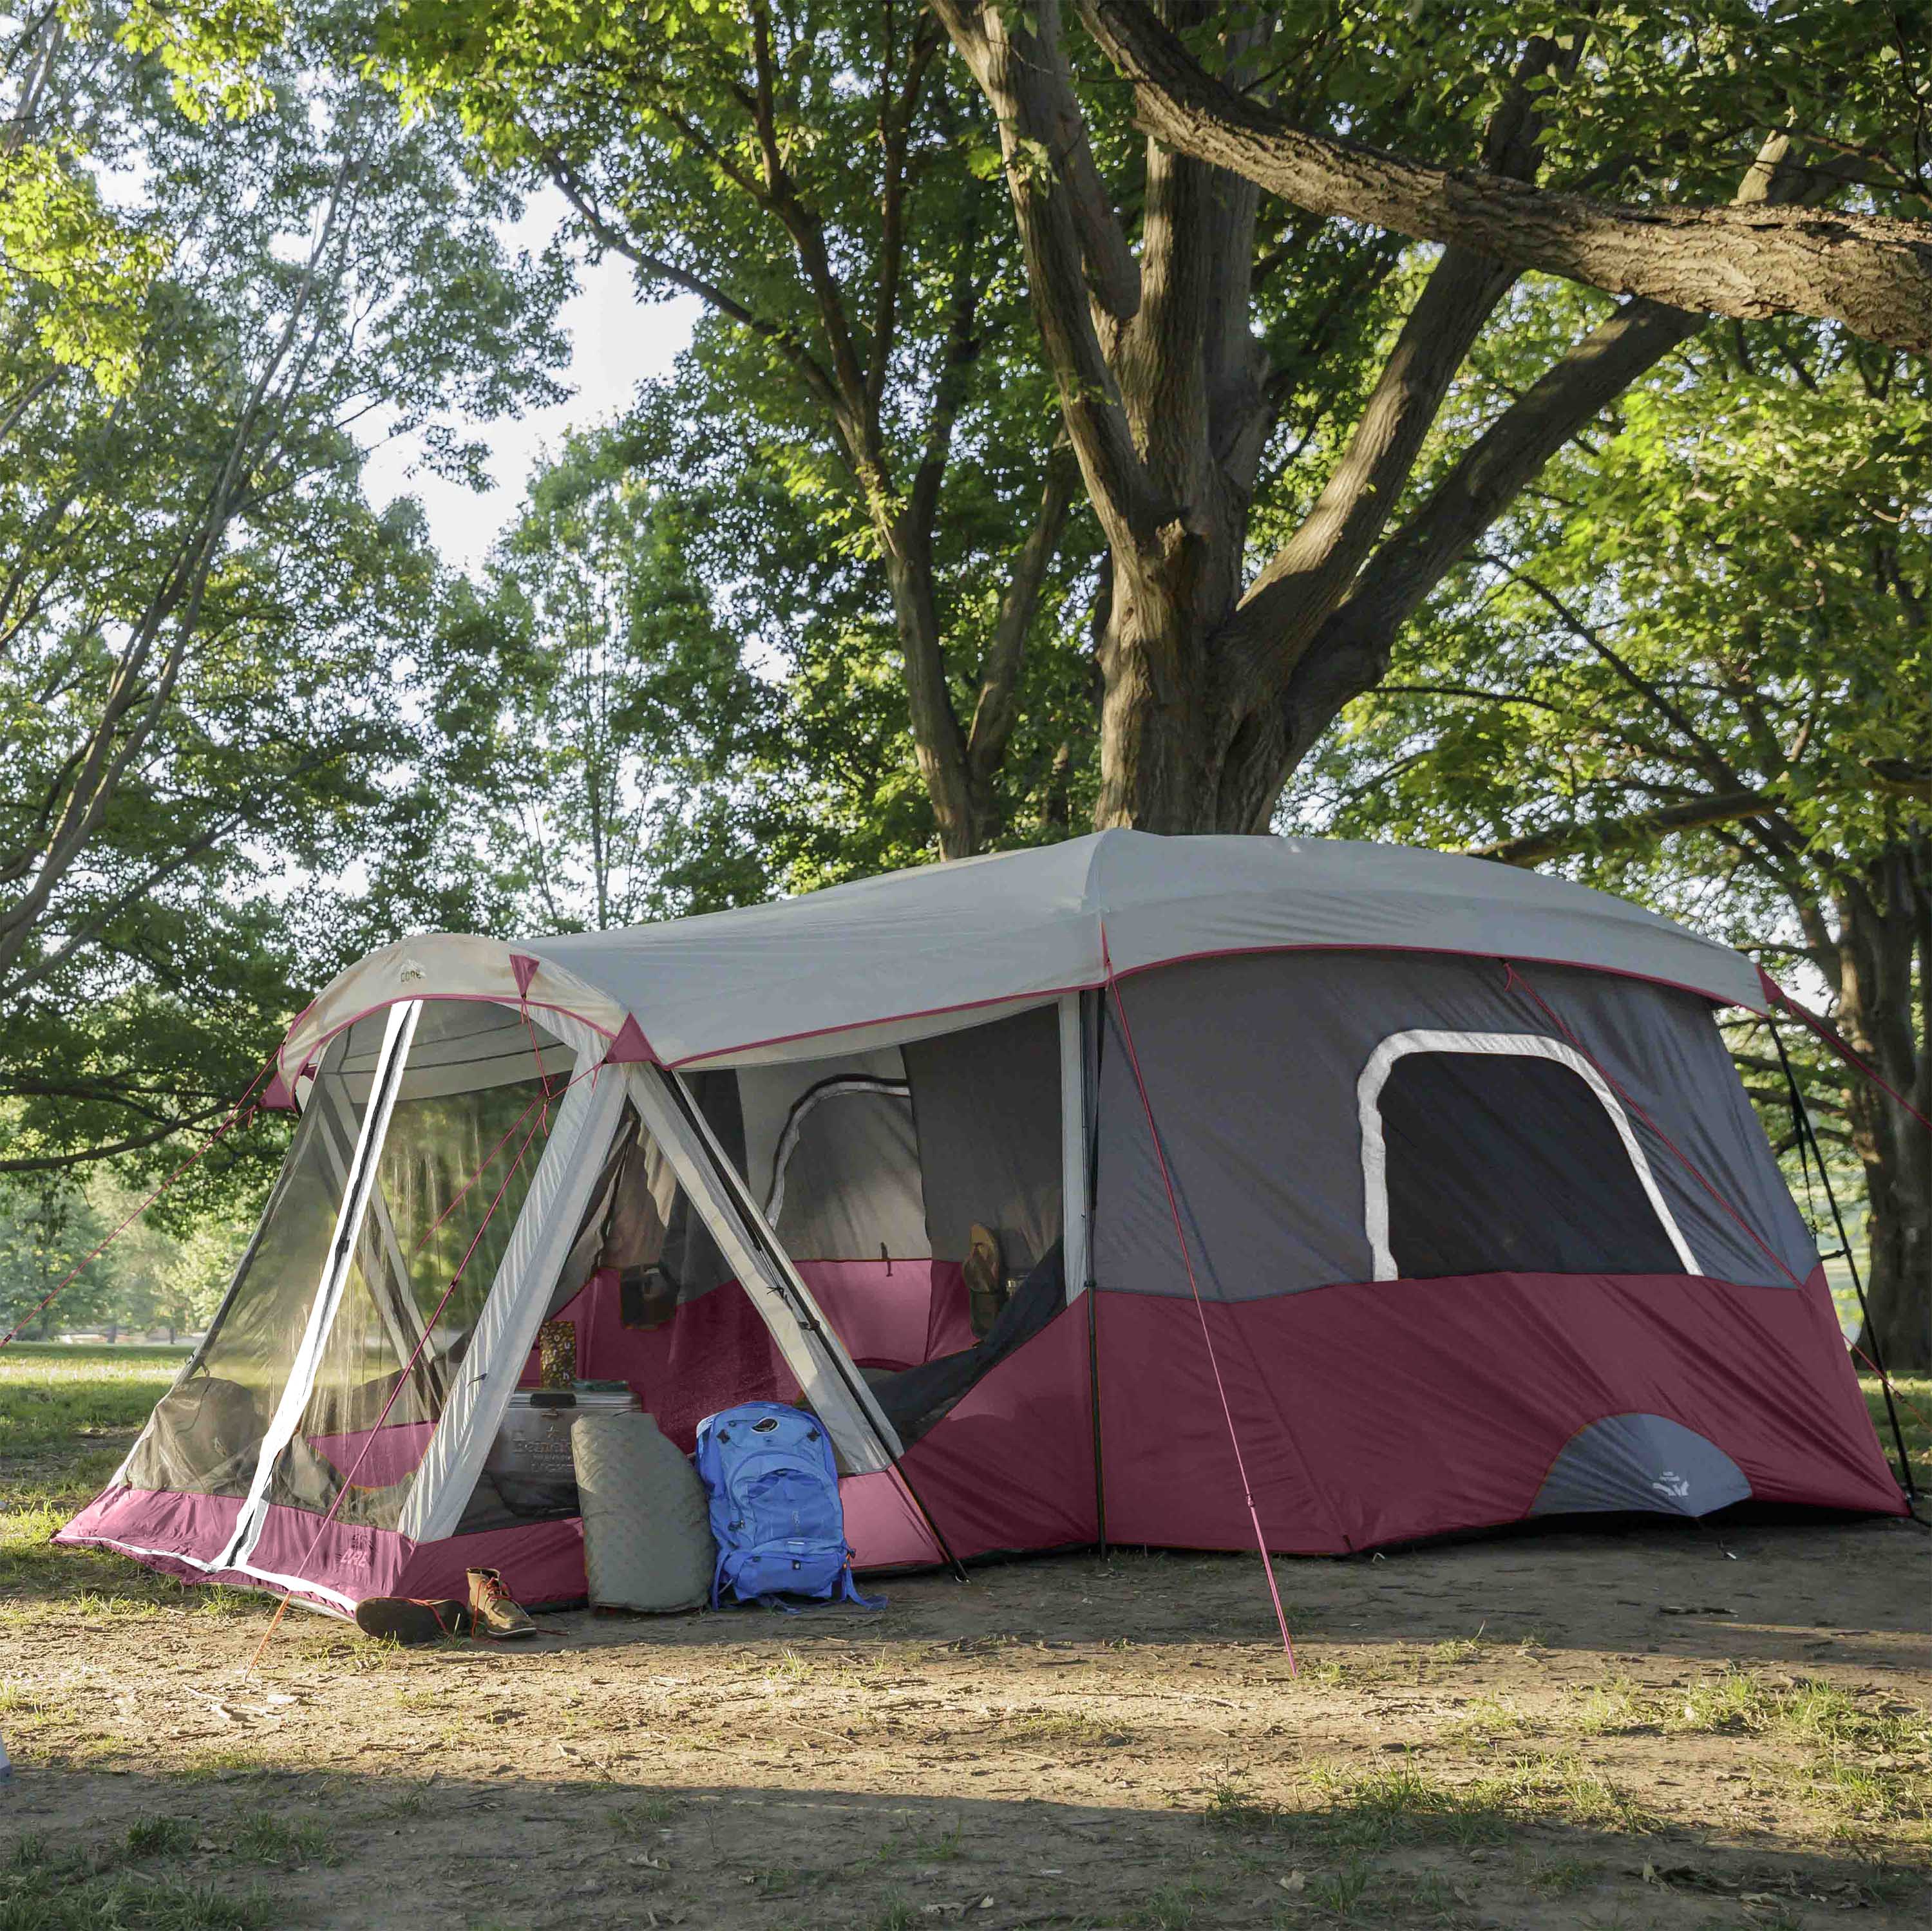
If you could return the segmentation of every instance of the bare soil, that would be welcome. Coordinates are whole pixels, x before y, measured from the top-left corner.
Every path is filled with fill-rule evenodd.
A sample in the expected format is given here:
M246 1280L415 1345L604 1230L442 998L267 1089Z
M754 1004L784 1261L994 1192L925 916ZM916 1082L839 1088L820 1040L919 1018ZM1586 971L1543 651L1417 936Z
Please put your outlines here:
M191 1590L94 1602L70 1591L0 1611L0 1726L19 1771L0 1790L0 1854L49 1861L83 1852L214 1892L266 1885L272 1922L335 1927L904 1927L1383 1925L1710 1927L1932 1922L1932 1534L1910 1523L1865 1523L1532 1536L1280 1567L1300 1669L1291 1678L1255 1558L1072 1555L888 1581L885 1611L735 1612L667 1618L548 1615L536 1642L401 1651L291 1611L254 1675L242 1677L269 1613L250 1601L212 1615ZM100 1591L126 1587L126 1568L100 1558Z

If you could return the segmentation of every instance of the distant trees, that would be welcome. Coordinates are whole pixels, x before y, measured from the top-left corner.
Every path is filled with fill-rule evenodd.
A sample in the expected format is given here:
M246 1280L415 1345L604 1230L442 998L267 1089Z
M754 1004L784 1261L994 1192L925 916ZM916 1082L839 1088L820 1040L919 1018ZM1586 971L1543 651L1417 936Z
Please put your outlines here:
M430 0L383 16L382 49L411 104L459 113L491 162L562 190L586 241L633 265L643 300L686 291L708 307L682 397L706 439L756 475L759 500L863 586L863 622L846 640L855 658L890 641L893 691L943 856L1053 832L1065 810L1064 773L1086 746L1033 758L1017 741L1036 656L1071 657L1083 640L1079 612L1064 607L1068 580L1090 575L1096 543L1033 345L1018 251L1003 202L993 116L953 61L939 24L913 0L790 0L742 7Z

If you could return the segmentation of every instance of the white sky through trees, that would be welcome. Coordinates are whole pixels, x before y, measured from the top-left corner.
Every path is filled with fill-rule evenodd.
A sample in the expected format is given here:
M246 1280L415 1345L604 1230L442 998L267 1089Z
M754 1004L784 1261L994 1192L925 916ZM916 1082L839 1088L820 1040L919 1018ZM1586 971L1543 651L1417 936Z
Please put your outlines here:
M639 381L664 373L688 342L702 304L691 297L651 304L640 302L629 265L612 255L592 265L579 259L577 291L559 317L571 344L571 359L561 378L574 392L564 403L484 423L459 421L457 426L488 442L492 490L478 493L421 465L422 445L417 436L400 437L374 450L364 466L364 487L370 501L380 506L400 496L415 495L422 503L436 548L449 567L474 573L517 512L532 472L545 455L560 453L567 432L612 418L628 404ZM561 195L548 188L531 196L521 220L503 229L506 241L537 252L549 243L566 211Z

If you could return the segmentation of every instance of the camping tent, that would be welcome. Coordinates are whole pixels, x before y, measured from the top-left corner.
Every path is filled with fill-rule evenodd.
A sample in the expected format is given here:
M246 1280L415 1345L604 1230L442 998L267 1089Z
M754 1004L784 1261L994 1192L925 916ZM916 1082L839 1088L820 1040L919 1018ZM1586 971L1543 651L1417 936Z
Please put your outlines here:
M212 1327L109 1486L62 1534L188 1576L272 1588L340 1612L369 1594L448 1594L469 1564L496 1565L526 1601L581 1595L581 1531L568 1469L528 1450L539 1324L574 1323L580 1375L629 1389L685 1447L704 1414L755 1397L808 1403L832 1438L861 1567L1112 1542L1234 1549L1261 1534L1277 1552L1336 1552L1547 1515L1642 1510L1696 1516L1742 1500L1898 1512L1813 1246L1730 1063L1714 1013L1766 1005L1767 984L1744 958L1635 907L1564 882L1483 862L1370 844L1112 832L643 928L519 940L414 937L344 972L290 1030L272 1092L300 1112L286 1163ZM962 1275L976 1228L991 1231L1010 1297L976 1327Z

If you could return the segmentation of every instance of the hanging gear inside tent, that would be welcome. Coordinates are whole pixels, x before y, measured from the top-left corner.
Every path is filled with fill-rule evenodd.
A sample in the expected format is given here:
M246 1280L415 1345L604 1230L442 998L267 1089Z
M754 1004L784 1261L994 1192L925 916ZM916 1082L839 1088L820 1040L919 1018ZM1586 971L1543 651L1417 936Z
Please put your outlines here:
M1423 851L1279 838L1166 838L1118 831L652 927L518 940L418 934L351 966L290 1028L267 1093L298 1114L286 1162L209 1330L110 1484L58 1535L184 1578L267 1590L344 1616L374 1597L460 1602L476 1568L530 1606L584 1600L584 1504L558 1414L644 1411L685 1456L704 1417L753 1402L808 1414L832 1456L845 1535L862 1571L1109 1543L1324 1554L1592 1511L1698 1516L1744 1505L1904 1513L1840 1337L1821 1262L1727 1054L1716 1015L1778 1003L1751 962L1658 916L1556 878ZM573 1386L543 1389L538 1336L554 1320L575 1336Z

